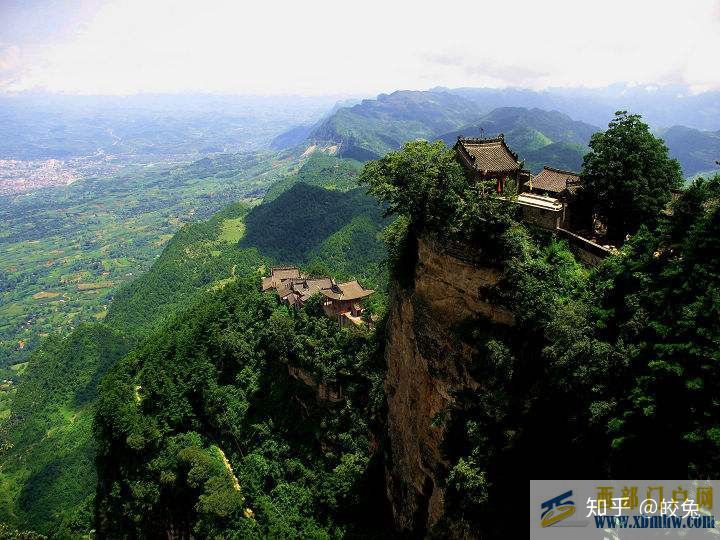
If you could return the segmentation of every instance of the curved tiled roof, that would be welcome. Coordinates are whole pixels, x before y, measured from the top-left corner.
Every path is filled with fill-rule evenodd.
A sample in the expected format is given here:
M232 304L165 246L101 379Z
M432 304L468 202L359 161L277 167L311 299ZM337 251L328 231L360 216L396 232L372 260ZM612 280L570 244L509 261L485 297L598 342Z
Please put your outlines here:
M568 188L579 185L580 179L579 173L571 171L567 171L546 166L543 170L530 181L524 184L529 187L532 182L532 190L546 191L556 193L560 193Z
M374 290L369 289L365 289L356 281L352 281L350 282L338 284L329 289L322 289L320 292L325 296L333 300L353 300L366 297L374 293Z
M456 146L464 156L471 167L476 170L482 172L506 172L517 171L521 169L521 165L518 160L518 156L507 146L504 140L504 136L502 134L497 137L491 138L459 138Z
M271 268L271 275L262 279L262 290L265 291L272 288L277 288L284 280L293 279L298 279L302 277L299 268L294 266L279 266Z

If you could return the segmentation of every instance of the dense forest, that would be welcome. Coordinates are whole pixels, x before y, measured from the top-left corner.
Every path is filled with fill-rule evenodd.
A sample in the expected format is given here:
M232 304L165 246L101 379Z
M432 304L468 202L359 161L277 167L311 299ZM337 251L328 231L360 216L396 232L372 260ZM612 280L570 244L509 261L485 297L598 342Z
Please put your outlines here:
M244 280L199 300L120 363L104 381L97 410L96 426L99 466L97 527L108 537L130 536L157 537L168 531L192 531L200 537L271 537L330 538L365 530L381 530L382 522L362 519L367 513L378 514L376 491L382 487L369 471L373 468L369 425L382 408L382 357L372 334L342 330L332 321L320 315L319 305L295 314L269 296L262 296L254 280ZM288 375L288 366L300 367L318 381L335 381L342 386L344 401L317 406L311 389Z

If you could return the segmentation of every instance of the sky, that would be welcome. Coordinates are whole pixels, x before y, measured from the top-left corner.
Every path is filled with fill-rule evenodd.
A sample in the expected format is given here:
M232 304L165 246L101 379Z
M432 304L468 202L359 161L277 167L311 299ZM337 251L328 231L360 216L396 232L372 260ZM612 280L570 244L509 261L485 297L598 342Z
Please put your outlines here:
M306 95L342 94L355 95L439 86L456 87L601 87L616 83L644 85L687 85L695 92L720 88L720 0L585 0L407 1L389 0L327 1L101 0L0 0L0 92L43 91L86 94L178 93L283 94Z

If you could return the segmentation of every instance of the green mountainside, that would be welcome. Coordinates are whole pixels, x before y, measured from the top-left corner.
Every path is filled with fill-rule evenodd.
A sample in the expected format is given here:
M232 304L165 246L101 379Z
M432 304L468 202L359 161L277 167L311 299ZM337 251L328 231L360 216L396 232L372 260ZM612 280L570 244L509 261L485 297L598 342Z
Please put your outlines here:
M516 107L505 107L496 109L474 122L468 124L459 130L440 137L448 144L453 144L458 135L469 136L480 136L480 129L484 130L484 136L493 136L503 132L508 143L519 151L528 151L535 150L552 142L564 141L579 144L586 144L592 134L600 129L587 123L572 120L569 116L556 111L547 111L535 108L531 109Z
M366 286L374 287L381 286L387 278L384 274L384 270L378 263L385 258L385 248L381 240L383 221L378 220L374 210L369 214L359 214L352 218L350 222L330 235L312 249L306 257L312 265L327 268L337 279L363 278Z
M117 330L104 324L94 323L80 326L66 338L51 336L32 354L12 404L12 415L0 428L0 443L2 450L2 467L0 471L0 521L19 524L26 528L44 532L55 531L57 538L73 537L86 531L93 512L94 448L92 435L93 405L99 381L113 364L129 350L130 342Z
M298 183L272 201L256 207L245 218L246 230L245 235L239 244L243 247L253 247L281 263L304 262L308 261L311 253L322 244L325 239L337 232L358 216L366 216L379 230L382 226L381 210L376 201L366 195L362 189L357 189L347 192L331 191L302 183Z
M382 156L387 152L398 148L407 141L420 138L429 139L458 128L479 116L479 109L475 104L461 97L441 92L399 91L390 94L382 94L373 100L363 100L360 104L347 108L341 108L320 124L309 136L310 141L325 145L339 145L339 156L364 161Z
M185 226L173 237L149 271L126 285L118 291L110 305L105 322L128 332L143 332L165 316L171 314L186 303L196 291L209 288L233 279L237 275L253 274L266 260L254 249L239 249L236 244L243 236L245 229L244 221L249 209L240 202L226 208L214 215L211 219Z
M370 425L382 403L381 358L373 334L346 331L319 313L319 303L309 312L296 313L279 304L275 296L260 294L256 279L247 279L202 296L116 366L104 382L97 408L96 432L99 442L98 525L107 536L162 537L167 530L203 538L331 538L382 530L381 500L373 495L381 488L382 472L371 459ZM319 404L312 388L289 375L290 365L321 381L336 380L343 388L344 402Z
M396 92L389 95L381 95L375 100L366 100L352 107L339 109L319 125L308 138L309 142L331 147L338 146L339 155L364 161L378 157L410 140L419 139L435 140L439 138L451 146L459 136L493 136L503 132L508 143L535 172L546 165L575 170L579 169L591 135L600 129L589 124L574 120L562 113L535 108L501 107L484 114L476 104L443 92Z
M503 133L507 142L532 171L537 172L545 165L570 170L580 170L591 134L601 130L590 123L575 120L563 112L549 109L553 102L545 99L533 100L521 92L512 94L516 99L515 103L528 103L527 107L499 106L514 103L505 99L483 99L471 92L439 90L424 92L399 91L388 95L382 94L374 100L365 100L352 107L341 107L318 125L308 136L306 144L319 144L325 147L336 148L340 156L365 161L377 158L411 140L420 139L431 140L440 139L451 146L460 135L468 137L491 136ZM671 156L679 160L686 177L717 169L719 133L679 126L660 131L670 150Z
M18 384L9 419L2 426L2 468L0 472L0 518L48 534L62 524L64 534L74 527L86 532L92 513L92 496L95 477L93 460L94 450L91 425L97 383L111 365L133 346L143 340L145 333L188 302L197 292L221 287L235 279L235 273L252 276L266 260L253 249L243 250L236 248L244 227L241 219L247 212L247 206L236 204L222 211L208 221L186 225L174 237L147 273L121 288L112 302L104 322L81 325L66 337L52 336L30 355L26 369Z
M304 163L296 174L288 176L272 184L268 189L263 200L267 202L276 198L295 184L300 183L334 190L347 191L357 187L357 178L362 165L358 161L347 159L342 159L322 153L316 152Z
M584 144L578 144L564 141L562 142L555 142L527 152L521 155L525 158L525 168L535 172L539 171L545 166L549 166L571 171L580 171L582 167L583 157L589 148Z
M506 502L518 488L512 478L531 476L541 461L552 474L630 474L639 470L647 477L664 465L680 477L717 474L717 427L713 389L702 382L704 373L714 374L718 328L718 243L720 180L695 183L652 228L643 228L617 253L596 268L583 267L564 243L519 221L515 208L495 199L480 200L453 155L441 144L417 143L363 170L363 179L399 217L387 235L395 281L395 304L394 319L373 329L343 329L323 315L319 299L294 312L258 289L256 273L201 293L152 331L143 343L114 365L100 386L95 427L98 454L97 527L107 536L159 537L171 530L179 536L261 538L388 537L387 509L382 498L389 469L397 466L393 436L415 434L406 444L416 447L421 466L436 464L445 504L428 528L428 495L438 486L412 487L398 495L423 501L404 525L409 536L507 538L528 531ZM423 267L444 260L438 251L418 260L418 242L433 238L472 253L478 271L499 277L485 292L487 300L513 314L512 323L493 318L492 310L450 323L435 309L446 301L443 282L412 292ZM247 214L241 247L260 223L282 228L296 222L261 208L291 213L296 205L314 216L319 205L356 195L299 184ZM401 398L412 414L414 396L444 394L446 407L426 425L410 414L390 426L386 415L387 385L404 387ZM387 372L387 343L424 355L436 363ZM253 248L281 254L292 251L292 243L273 233L266 239L253 232ZM301 230L330 232L335 217L311 219L297 210ZM701 413L689 420L672 396L680 396ZM546 420L561 409L578 415L548 426ZM572 445L579 451L560 463L551 459ZM673 452L646 455L660 443ZM429 438L439 455L425 455ZM363 217L350 222L362 230Z

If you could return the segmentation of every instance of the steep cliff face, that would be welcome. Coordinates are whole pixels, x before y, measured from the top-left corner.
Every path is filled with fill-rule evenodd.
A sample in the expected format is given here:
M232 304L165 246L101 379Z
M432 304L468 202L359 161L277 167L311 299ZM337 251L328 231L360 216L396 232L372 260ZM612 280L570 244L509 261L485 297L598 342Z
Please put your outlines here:
M387 489L396 524L401 531L421 536L442 517L444 505L444 484L450 465L442 450L455 393L463 390L482 391L481 381L475 381L468 371L472 350L456 338L463 322L481 316L501 325L514 326L514 314L488 300L488 293L500 280L499 272L480 263L469 248L421 238L418 247L418 257L412 289L396 291L389 316L386 349L387 372L385 386L388 407L387 430L390 453L386 470Z

